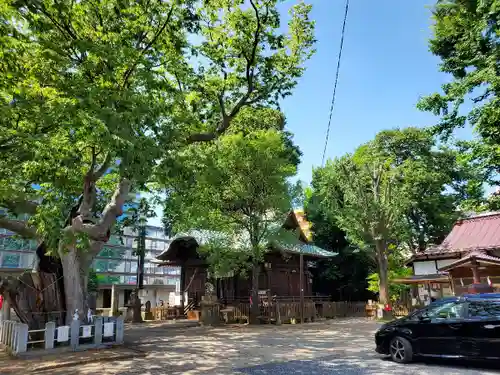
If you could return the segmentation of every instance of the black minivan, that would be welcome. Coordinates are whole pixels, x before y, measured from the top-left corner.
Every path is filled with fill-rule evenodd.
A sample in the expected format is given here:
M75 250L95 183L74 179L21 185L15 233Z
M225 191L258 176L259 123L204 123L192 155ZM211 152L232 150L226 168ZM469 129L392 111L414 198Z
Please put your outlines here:
M492 293L485 294L473 294L439 300L422 309L416 311L403 318L385 324L375 333L376 351L381 354L388 355L397 363L408 363L416 356L475 359L500 359L500 294Z

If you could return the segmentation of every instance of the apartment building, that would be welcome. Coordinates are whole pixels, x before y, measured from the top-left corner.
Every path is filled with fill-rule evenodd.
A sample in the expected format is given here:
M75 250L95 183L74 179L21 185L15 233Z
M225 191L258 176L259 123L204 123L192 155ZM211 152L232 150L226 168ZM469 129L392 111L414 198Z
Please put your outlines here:
M111 304L111 290L113 284L118 291L119 307L123 307L128 301L131 293L136 288L137 280L137 256L133 254L137 246L137 234L130 228L125 228L122 236L113 235L107 244L93 262L93 269L97 272L98 285L97 308L109 308ZM171 241L164 233L162 227L146 226L146 248L144 268L144 289L139 293L143 303L150 301L153 307L161 300L167 302L172 299L172 294L179 294L180 288L180 269L176 267L159 267L151 261L168 248ZM36 241L17 238L10 232L0 227L0 275L17 274L33 267L35 259Z

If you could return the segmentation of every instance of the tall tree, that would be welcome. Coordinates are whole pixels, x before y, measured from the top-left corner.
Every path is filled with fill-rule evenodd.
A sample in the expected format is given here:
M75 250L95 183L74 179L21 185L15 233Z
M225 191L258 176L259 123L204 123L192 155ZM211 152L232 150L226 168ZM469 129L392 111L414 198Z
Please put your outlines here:
M469 0L438 0L433 10L433 36L430 41L430 51L441 59L440 70L451 75L453 79L442 86L442 94L436 93L421 99L417 106L421 109L442 117L435 130L445 136L449 136L454 129L470 124L479 137L477 141L469 143L473 151L473 157L486 168L493 184L498 184L495 178L500 171L500 134L498 130L500 118L500 112L498 50L500 46L498 20L500 16L500 8L496 0L479 1ZM472 109L464 111L464 105L468 101L473 103Z
M336 300L366 300L374 297L368 290L367 278L376 268L376 264L370 256L365 252L360 251L348 242L345 231L340 228L335 216L324 203L320 188L324 180L328 175L326 169L315 169L310 188L306 189L304 208L307 220L311 223L312 238L314 243L318 246L338 254L338 256L328 259L315 261L316 267L312 268L313 278L313 292L325 295L329 295Z
M324 204L338 223L339 227L346 232L348 241L368 252L377 265L379 276L379 298L381 303L388 303L388 259L392 246L400 233L404 231L401 217L407 209L409 204L408 198L401 183L402 173L401 169L391 167L391 161L380 158L375 154L368 155L366 147L362 147L355 155L348 155L327 163L323 180L318 188Z
M159 161L174 174L183 148L193 143L210 141L222 135L243 107L277 103L278 99L289 94L302 74L304 61L313 53L313 22L307 18L311 7L302 3L291 8L288 33L279 33L280 21L276 6L277 0L250 0L249 7L236 0L212 1L86 1L37 1L7 0L0 4L0 46L3 59L0 65L0 149L0 206L6 209L0 217L0 226L28 238L35 238L40 242L38 273L26 276L22 283L12 279L2 281L0 291L12 304L22 320L32 325L43 324L24 312L67 310L69 319L75 309L86 311L86 278L91 261L104 245L131 192L144 189L157 175L153 173ZM62 287L54 291L54 278L64 280ZM42 298L31 298L34 289ZM24 214L30 215L29 221L21 220ZM47 251L55 258L46 258Z
M470 163L468 159L463 157L460 150L443 145L438 145L436 139L428 129L409 127L408 128L388 130L378 133L372 143L372 147L380 157L392 160L394 167L405 169L403 182L410 201L408 209L404 214L408 231L406 244L412 252L424 251L429 244L439 244L445 237L458 217L469 207L477 205L482 199L484 191L482 187L482 169Z
M359 147L354 154L337 160L323 168L315 171L313 182L314 194L324 206L322 216L345 231L348 239L354 244L374 250L379 270L380 295L382 299L387 292L385 285L390 278L384 270L390 257L393 265L400 264L400 252L418 252L426 249L429 244L440 243L447 234L455 221L472 201L474 205L482 199L481 169L463 159L459 149L439 145L429 130L410 127L379 132L375 139Z
M213 270L218 274L250 270L252 287L252 308L251 321L255 322L258 315L258 283L261 263L271 241L280 239L280 229L292 206L293 190L287 179L296 174L297 166L290 161L290 152L293 152L284 141L282 132L272 129L267 130L257 130L244 134L240 132L225 136L220 141L210 145L203 151L205 156L196 160L204 160L203 167L198 163L196 171L197 177L192 183L179 181L176 189L170 191L166 213L177 212L174 221L179 229L191 229L208 231L212 234L202 250ZM252 120L257 122L260 117L257 111Z

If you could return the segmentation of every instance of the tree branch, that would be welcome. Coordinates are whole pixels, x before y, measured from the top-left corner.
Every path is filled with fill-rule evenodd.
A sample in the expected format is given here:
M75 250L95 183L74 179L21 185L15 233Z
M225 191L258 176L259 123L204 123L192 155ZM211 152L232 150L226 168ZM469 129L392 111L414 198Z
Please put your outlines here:
M38 238L37 234L36 229L30 226L25 222L20 220L10 219L4 216L0 216L0 228L3 228L13 232L25 238L31 238L35 239Z
M96 182L103 176L109 167L111 162L112 156L111 158L111 153L108 153L105 158L98 170L93 173L93 181Z
M231 121L240 111L244 106L249 104L249 99L254 91L255 63L257 53L257 49L260 42L260 35L263 22L266 23L269 11L269 7L266 7L266 14L263 21L261 19L257 8L253 0L250 0L250 4L254 10L257 24L254 34L251 53L249 57L242 53L247 63L245 72L247 84L247 92L241 97L228 115L225 115L225 108L221 96L218 97L222 115L222 120L220 124L214 132L204 132L190 135L188 139L188 143L204 142L213 140L225 132L229 128Z
M94 224L85 223L82 215L75 217L69 230L76 232L80 232L88 234L91 239L95 241L107 241L112 227L115 223L117 218L123 214L123 207L129 195L131 183L128 179L122 179L116 189L111 200L105 208L102 216L98 223Z
M16 215L23 214L28 214L32 215L36 213L38 205L37 203L28 200L22 199L14 199L7 201L0 201L0 205L6 208L13 213L18 214Z
M152 38L150 42L142 49L138 58L134 62L130 68L126 70L122 87L126 87L129 79L131 75L137 66L141 57L151 48L156 41L163 32L168 25L171 19L175 5L172 5L170 9L165 22L155 34Z

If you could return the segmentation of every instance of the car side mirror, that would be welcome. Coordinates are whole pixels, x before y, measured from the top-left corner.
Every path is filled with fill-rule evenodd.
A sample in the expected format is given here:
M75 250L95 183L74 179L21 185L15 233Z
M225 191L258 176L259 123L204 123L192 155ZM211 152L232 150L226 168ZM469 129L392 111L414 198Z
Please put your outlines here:
M423 315L425 316L420 316L419 318L420 322L427 323L431 321L431 318L427 316Z

